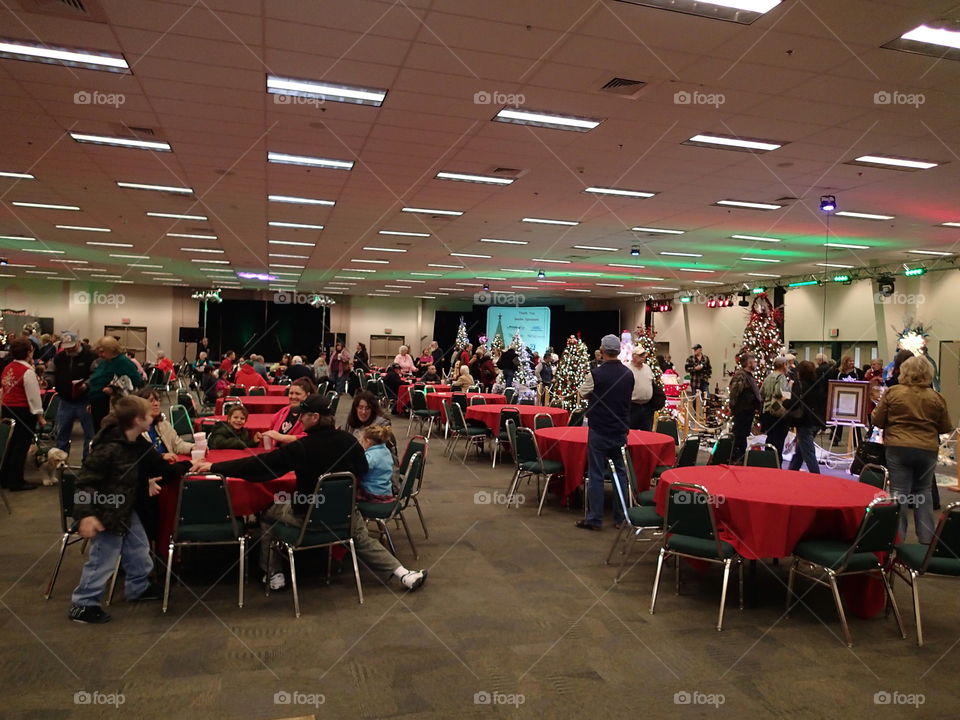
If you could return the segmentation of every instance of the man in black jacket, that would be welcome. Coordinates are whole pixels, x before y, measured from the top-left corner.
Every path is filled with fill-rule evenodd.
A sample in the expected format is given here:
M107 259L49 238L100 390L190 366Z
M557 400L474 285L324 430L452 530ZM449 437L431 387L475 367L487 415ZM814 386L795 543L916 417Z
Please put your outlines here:
M300 416L306 435L271 452L236 460L211 464L207 462L195 464L194 472L211 472L231 477L239 477L252 482L264 482L294 471L296 478L296 491L288 501L276 502L261 515L261 524L264 534L260 542L260 565L266 574L271 542L270 529L278 523L299 528L302 524L309 500L313 495L320 475L335 472L351 472L360 480L369 468L364 451L350 433L335 429L335 420L327 398L313 393L302 403ZM357 512L354 522L354 543L359 559L378 576L389 572L398 577L407 590L417 590L427 578L427 570L409 571L377 541L369 535L365 522ZM286 586L280 553L274 548L274 556L269 561L272 576L264 578L271 590L279 590Z
M734 443L731 460L734 465L741 462L746 450L747 440L753 425L755 415L763 407L763 399L757 382L753 374L757 367L757 360L755 355L748 353L741 357L741 366L734 374L730 382L730 410L733 420Z
M384 387L388 398L396 402L398 395L399 388L405 383L400 374L400 364L394 363L388 368L386 373L383 378ZM393 414L401 416L404 414L395 412Z
M94 431L88 395L88 383L91 372L91 365L97 359L94 353L80 344L78 334L71 332L64 332L61 336L61 351L53 358L54 383L59 402L56 420L56 435L57 447L69 454L73 426L76 421L80 422L84 434L83 459L87 458Z

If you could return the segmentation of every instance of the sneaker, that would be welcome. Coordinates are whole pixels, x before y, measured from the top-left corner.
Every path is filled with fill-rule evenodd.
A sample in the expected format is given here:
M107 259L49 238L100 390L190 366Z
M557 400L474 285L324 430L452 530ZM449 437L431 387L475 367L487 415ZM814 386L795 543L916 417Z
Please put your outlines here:
M418 589L424 584L427 579L428 571L424 568L423 570L413 571L409 571L400 578L401 584L409 591L414 591Z
M601 526L589 523L585 520L580 520L575 523L576 528L585 529L593 531L601 531Z
M141 595L132 599L128 599L127 602L135 603L159 601L163 596L163 587L157 583L150 583Z
M269 589L273 591L283 590L286 586L285 577L282 571L271 575L269 579ZM262 579L262 583L267 584L268 580L265 574Z
M102 624L110 621L111 616L103 611L100 606L84 606L72 605L69 611L69 618L75 622L87 624Z

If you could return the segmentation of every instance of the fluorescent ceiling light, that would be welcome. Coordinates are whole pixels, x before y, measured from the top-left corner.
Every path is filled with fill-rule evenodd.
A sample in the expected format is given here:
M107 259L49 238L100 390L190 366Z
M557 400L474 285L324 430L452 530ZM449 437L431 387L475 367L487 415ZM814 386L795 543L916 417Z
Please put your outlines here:
M482 259L489 259L493 256L482 254L460 253L456 252L452 252L448 254L453 257L477 258Z
M619 248L600 246L578 245L574 245L573 248L578 249L594 251L613 252L617 251Z
M778 263L782 261L778 259L765 258L751 257L742 257L739 259L746 261L758 262L767 263Z
M733 234L730 238L753 241L776 243L780 243L782 239L764 236L758 236L738 234Z
M703 257L703 255L698 253L675 252L671 251L662 251L658 254L666 256L691 257Z
M577 221L571 221L550 219L526 217L522 219L522 222L569 226L575 226L581 224Z
M412 289L413 285L400 285L390 284L386 284L382 287L388 288L411 289Z
M630 230L637 232L644 232L654 234L671 234L678 235L683 234L687 231L672 229L655 228L645 227L634 227Z
M225 260L209 259L202 258L198 259L194 258L196 259L191 259L191 262L198 263L226 264L229 264L229 261Z
M382 252L401 253L405 253L408 251L406 249L394 248L386 248L378 247L366 246L361 249L368 251L377 251Z
M279 258L294 259L309 259L309 256L291 254L269 253L269 257Z
M410 207L403 207L400 212L423 214L454 216L459 216L465 213L462 211L437 209L433 209Z
M268 152L268 161L275 163L327 168L332 169L351 170L354 165L354 161L349 161L288 154L284 153Z
M77 142L84 143L106 145L137 149L152 150L162 152L171 152L172 148L168 143L159 141L148 141L129 138L97 135L69 132L70 136Z
M134 263L129 263L127 267L150 268L162 268L163 265L150 264ZM146 274L152 274L151 272Z
M367 278L357 276L341 275L335 275L334 277L335 279L354 280L363 280Z
M615 263L608 263L608 267L626 268L633 269L645 269L646 266L642 265L635 264Z
M350 259L350 263L351 262L370 264L389 264L389 261L376 259Z
M376 270L372 269L359 268L355 267L351 267L347 268L344 268L343 271L350 272L372 273L376 273Z
M427 281L417 279L403 278L399 278L400 281L407 283L416 283L423 284ZM422 275L432 275L434 274L422 273L411 273L409 274Z
M831 242L823 243L824 247L834 248L851 249L869 249L872 247L866 245L854 244Z
M65 254L65 251L59 250L36 248L22 248L21 251L26 252L46 254Z
M0 56L20 60L31 61L119 73L130 73L129 66L121 54L61 47L4 38L0 43Z
M272 240L268 240L269 244L292 246L311 247L315 247L317 243L311 242L290 241Z
M571 261L565 260L560 260L540 258L532 258L531 261L534 262L546 263L561 264L571 264Z
M193 189L188 187L183 187L160 185L127 182L121 181L117 181L118 187L130 189L135 189L174 193L179 194L193 194Z
M464 282L457 282L456 285L467 287L482 287L482 284L478 283Z
M522 273L537 272L532 269L525 269L505 268L501 268L498 270L505 272L513 272Z
M601 187L587 187L582 191L586 193L617 196L639 198L647 198L654 197L657 193L653 192Z
M27 236L7 235L0 235L0 240L8 240L26 242L35 242L37 238Z
M781 0L621 0L628 3L662 9L672 10L714 19L731 21L743 24L750 24L767 12L780 4Z
M551 284L565 284L565 282L556 280L538 279L537 281L538 283Z
M863 219L874 220L892 220L896 216L891 216L875 214L864 213L844 211L839 211L834 213L835 215L840 216Z
M334 201L293 196L279 195L268 195L268 200L272 202L278 202L294 204L328 206L335 206L336 202Z
M913 160L888 156L870 155L864 155L854 159L851 163L858 163L870 165L878 165L913 170L930 169L938 166L938 163L926 161Z
M471 174L448 172L438 172L435 178L445 180L475 183L501 185L507 185L511 184L516 180L509 178L503 178L491 176Z
M683 267L678 270L689 272L704 273L713 273L716 271L712 270L695 268Z
M908 250L907 252L911 254L931 255L938 256L951 256L956 253L950 252L935 251L923 250Z
M651 286L651 289L659 290L672 291L677 291L679 288L667 286Z
M411 272L408 274L413 275L427 277L443 277L443 275L439 273L419 272Z
M533 290L537 290L540 289L534 286L511 286L512 289L522 289Z
M269 267L274 268L303 269L306 267L304 265L288 264L273 263L269 263Z
M563 289L568 292L572 292L589 293L592 291L588 289L568 288Z
M782 147L785 143L781 143L770 141L752 140L735 137L709 134L697 134L687 140L683 144L702 146L719 147L724 149L747 150L754 152L768 152Z
M817 266L829 268L846 269L850 269L856 266L851 265L831 263L816 263Z
M505 281L508 279L504 277L492 276L476 276L476 279L491 281Z
M559 115L537 111L503 108L493 119L494 121L508 123L582 132L586 132L597 127L603 121L582 117Z
M125 248L132 248L134 244L125 243L103 242L99 242L89 241L84 244L92 246L118 247Z
M82 231L97 232L111 232L111 228L107 228L84 226L62 225L56 225L55 227L59 229L70 230Z
M464 266L460 265L443 264L435 263L428 263L427 267L445 268L454 269L464 269Z
M780 278L783 276L778 274L758 273L752 272L746 274L749 276L755 277L774 278Z
M179 249L184 252L206 253L219 254L224 254L223 249L202 248L183 247Z
M112 254L108 255L111 257L124 259L149 260L151 256L142 255L120 254Z
M26 270L25 273L30 274L56 275L56 271L34 270ZM91 277L99 277L95 275ZM115 277L120 277L119 275Z
M921 43L956 49L960 49L960 32L944 28L935 28L924 24L917 27L900 36L900 40L908 40Z
M694 284L711 285L723 285L723 283L719 281L697 280L692 281Z
M605 287L624 287L624 285L623 284L611 283L595 283L596 286Z
M717 201L715 205L738 207L753 209L768 210L773 210L780 209L782 205L767 203L761 203L726 199Z
M377 234L386 235L398 236L413 237L430 237L430 233L414 232L399 231L387 230L380 230Z
M213 240L217 240L218 236L214 235L204 234L176 233L169 233L169 232L165 235L169 237L188 238L194 239Z
M943 225L941 226L952 227L960 227L960 222L946 222L941 224Z
M300 277L302 273L284 272L275 272L271 273L278 276L291 277ZM360 277L356 279L361 279Z
M109 274L95 274L90 276L91 277L104 278L108 279L119 278L123 277L121 275Z
M28 173L24 173L8 171L0 171L0 177L5 177L17 179L36 179L34 175Z
M179 214L175 213L147 212L147 216L164 218L199 221L207 221L209 217L203 215Z
M51 260L52 262L56 262L70 264L89 264L89 261L85 260L73 259L64 259L56 258Z
M481 238L479 242L493 243L500 244L523 245L528 244L528 241L512 240L505 239L485 238Z
M299 229L304 229L323 230L325 226L321 225L289 222L273 221L269 221L267 225L274 227L281 227Z
M79 206L53 204L45 203L39 203L16 201L10 203L15 206L42 209L46 209L72 211L78 211L80 210Z
M293 78L286 78L268 74L266 80L267 93L279 95L289 95L302 97L315 98L337 102L350 103L380 107L387 94L387 90L344 85Z
M161 276L171 276L174 274L170 272L146 271L143 272L144 275Z

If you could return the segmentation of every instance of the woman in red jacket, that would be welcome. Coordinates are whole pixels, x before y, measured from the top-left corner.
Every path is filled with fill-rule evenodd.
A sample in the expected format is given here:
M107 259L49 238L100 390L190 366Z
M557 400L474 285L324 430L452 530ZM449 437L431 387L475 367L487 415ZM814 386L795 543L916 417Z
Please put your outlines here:
M13 492L36 489L36 485L25 483L24 470L27 455L36 427L45 425L38 380L33 367L34 344L26 338L18 338L11 343L9 352L12 358L0 377L0 403L2 407L2 418L14 420L13 432L9 438L6 456L0 477L0 486Z
M257 433L253 440L259 443L265 437L277 443L284 444L297 440L305 435L305 431L300 420L300 404L310 395L316 393L316 387L312 381L307 378L299 378L290 385L288 392L290 404L276 413L271 424L271 429L262 433Z

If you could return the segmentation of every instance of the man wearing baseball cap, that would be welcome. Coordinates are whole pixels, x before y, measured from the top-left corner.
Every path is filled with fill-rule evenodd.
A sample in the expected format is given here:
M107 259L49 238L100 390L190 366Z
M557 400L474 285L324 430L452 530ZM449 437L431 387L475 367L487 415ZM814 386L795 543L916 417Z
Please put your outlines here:
M709 382L712 372L712 370L709 357L702 352L702 346L698 343L692 347L693 354L687 358L685 365L685 370L690 376L690 391L694 393L698 391L704 394L709 393Z
M586 518L576 523L579 528L599 531L602 526L604 503L604 476L609 460L613 462L622 495L626 496L626 471L621 453L621 446L626 445L634 384L634 375L619 359L621 344L619 336L610 334L601 339L601 363L590 371L579 389L580 394L590 401L586 413L588 420L588 479L587 494L588 508ZM615 522L619 527L625 520L622 505L615 495L613 505Z
M650 403L653 395L653 387L654 377L652 369L647 362L648 358L647 350L639 345L634 348L629 368L634 376L634 385L631 399L630 422L630 428L645 431L651 431L653 423L653 409Z
M359 482L369 469L364 450L351 434L335 428L334 412L327 397L313 393L302 402L300 418L306 435L273 451L237 460L215 463L203 462L193 465L193 472L210 472L230 477L238 477L253 482L265 482L293 471L296 476L296 490L291 499L275 503L261 514L260 564L265 574L264 580L272 591L285 588L286 583L282 568L282 557L276 548L271 549L271 529L278 523L298 528L302 525L308 506L303 501L313 495L319 478L328 472L352 472ZM427 570L408 570L376 540L369 535L365 522L357 511L354 521L354 544L359 560L378 576L391 572L407 590L416 590L426 581ZM266 575L269 564L270 576Z
M86 459L94 433L94 429L89 400L89 381L92 363L97 359L95 354L88 348L81 345L79 335L68 330L60 335L60 351L54 356L53 363L54 384L59 401L59 405L56 420L56 442L59 449L69 453L74 422L79 421L84 434L83 459Z

